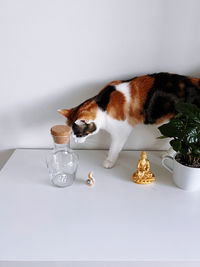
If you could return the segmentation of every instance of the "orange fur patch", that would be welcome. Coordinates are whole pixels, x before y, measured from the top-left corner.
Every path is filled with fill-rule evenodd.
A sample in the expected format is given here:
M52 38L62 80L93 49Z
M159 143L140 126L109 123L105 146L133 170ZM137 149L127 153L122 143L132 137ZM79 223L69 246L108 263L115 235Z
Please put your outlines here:
M111 93L109 102L107 108L107 114L111 116L113 118L119 120L125 120L126 118L126 101L125 97L123 93L119 91L115 91Z
M94 100L90 100L90 101L85 102L78 110L75 117L76 117L76 120L79 119L91 120L95 120L98 109L98 106Z
M162 124L170 120L174 115L175 114L170 113L158 119L154 124L157 125Z
M147 75L145 75L137 78L130 82L130 95L132 100L129 107L129 116L128 120L129 124L133 126L144 121L144 114L143 107L148 93L154 82L154 78Z
M200 87L199 84L200 79L198 78L188 77L190 80L195 86Z
M67 118L68 118L67 124L70 126L77 120L79 119L90 120L95 120L98 109L98 106L94 100L90 100L86 102L81 106L79 108L77 107L71 109Z
M108 84L109 85L117 85L122 83L122 81L118 80L114 81L113 81Z

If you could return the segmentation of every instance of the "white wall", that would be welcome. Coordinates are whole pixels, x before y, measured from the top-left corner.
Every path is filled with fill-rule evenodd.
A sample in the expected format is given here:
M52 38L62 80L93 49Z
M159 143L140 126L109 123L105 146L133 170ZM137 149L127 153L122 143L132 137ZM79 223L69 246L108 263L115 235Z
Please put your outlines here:
M200 1L195 0L46 0L0 0L0 88L1 92L0 119L0 146L2 150L19 147L47 147L52 143L49 134L49 129L53 124L64 123L64 119L55 111L59 108L69 108L94 95L108 82L115 79L126 79L140 74L164 71L199 76L200 70L200 43L199 20ZM162 148L159 143L155 142L155 132L138 129L126 147L133 148ZM99 136L97 142L92 139L88 140L89 147L99 146Z

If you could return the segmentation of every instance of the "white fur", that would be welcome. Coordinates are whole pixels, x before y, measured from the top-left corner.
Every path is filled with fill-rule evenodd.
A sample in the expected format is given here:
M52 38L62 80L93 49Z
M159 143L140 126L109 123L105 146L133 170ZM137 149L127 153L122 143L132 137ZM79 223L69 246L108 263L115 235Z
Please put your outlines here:
M102 126L103 129L110 133L111 137L111 141L110 150L109 149L108 155L105 161L104 162L104 167L107 168L112 168L114 165L117 159L119 154L125 143L128 137L133 129L133 127L128 124L127 120L123 121L121 121L114 119L107 115L106 115L104 123Z
M122 83L118 85L115 86L116 90L120 91L121 92L125 95L126 99L127 102L129 103L131 99L130 94L130 84L129 82L125 82L123 83Z
M75 124L80 126L83 125L84 125L84 121L82 120L77 120L76 119Z
M82 137L75 137L77 136L73 134L75 133L72 133L72 137L73 137L76 143L82 143L86 141L84 140L86 140L88 136Z
M123 121L120 121L116 119L114 119L105 113L104 118L104 119L101 123L101 128L107 131L111 136L111 143L107 158L106 159L102 165L106 168L112 168L114 165L118 157L120 152L127 140L133 128L131 125L129 125L127 120ZM128 103L130 102L130 89L129 82L127 82L115 86L116 89L124 94Z

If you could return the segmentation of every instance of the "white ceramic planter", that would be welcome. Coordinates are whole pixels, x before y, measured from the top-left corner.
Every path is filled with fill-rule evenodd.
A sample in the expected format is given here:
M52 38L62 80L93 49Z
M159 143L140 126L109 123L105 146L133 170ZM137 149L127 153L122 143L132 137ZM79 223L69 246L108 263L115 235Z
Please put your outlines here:
M200 190L200 168L198 168L188 167L181 164L175 159L176 154L174 157L169 156L165 156L162 160L162 165L169 171L173 174L173 179L175 184L181 189L191 191Z

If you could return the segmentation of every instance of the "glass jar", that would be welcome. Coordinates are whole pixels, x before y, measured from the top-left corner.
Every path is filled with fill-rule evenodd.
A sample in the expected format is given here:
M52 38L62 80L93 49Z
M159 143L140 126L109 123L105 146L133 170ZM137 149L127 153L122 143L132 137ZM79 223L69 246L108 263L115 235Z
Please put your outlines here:
M76 173L78 166L79 162L78 155L72 151L69 147L69 141L71 130L71 128L67 126L63 125L57 125L51 128L51 132L54 142L54 148L52 152L48 155L46 161L51 183L56 186L61 187L66 187L72 185L75 179Z

